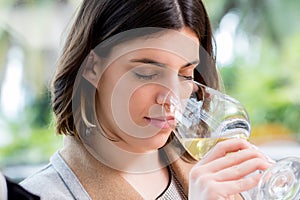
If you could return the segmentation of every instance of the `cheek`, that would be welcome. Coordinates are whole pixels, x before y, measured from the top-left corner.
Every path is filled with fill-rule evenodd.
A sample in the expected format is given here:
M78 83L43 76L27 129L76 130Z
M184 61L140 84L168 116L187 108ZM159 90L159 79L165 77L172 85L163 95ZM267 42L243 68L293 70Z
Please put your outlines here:
M151 108L151 106L153 106L155 102L155 95L149 91L151 91L151 89L146 89L149 87L143 87L138 89L137 89L132 95L129 102L129 109L132 119L137 120L149 115L149 112Z
M103 126L103 123L107 123L107 121L111 120L112 116L111 106L112 106L111 98L111 94L109 94L107 88L102 88L96 92L96 112L98 119L98 120Z

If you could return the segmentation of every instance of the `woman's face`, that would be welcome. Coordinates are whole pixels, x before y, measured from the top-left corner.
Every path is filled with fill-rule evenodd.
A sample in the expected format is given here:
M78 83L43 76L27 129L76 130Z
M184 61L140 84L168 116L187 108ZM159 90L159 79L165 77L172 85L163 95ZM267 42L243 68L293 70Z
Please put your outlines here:
M189 28L185 28L178 31L170 31L158 34L152 37L136 39L121 44L114 48L108 59L104 61L100 62L101 67L106 66L100 77L97 85L96 102L97 117L102 128L107 136L119 140L115 144L125 150L141 153L155 150L163 146L166 142L172 130L168 125L174 121L171 114L164 114L163 109L168 107L171 96L182 96L183 86L186 81L193 78L193 71L199 62L199 45L197 36Z

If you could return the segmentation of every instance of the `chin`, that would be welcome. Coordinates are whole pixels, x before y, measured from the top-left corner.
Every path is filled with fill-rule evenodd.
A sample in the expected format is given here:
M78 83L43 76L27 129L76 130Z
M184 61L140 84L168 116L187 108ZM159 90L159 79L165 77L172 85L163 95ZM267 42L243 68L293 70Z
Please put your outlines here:
M154 135L152 134L151 136L142 138L131 136L129 136L125 134L123 134L127 136L126 137L122 139L132 148L132 151L137 152L147 152L157 150L164 146L168 140L169 137L172 131L171 129L156 129L156 131L159 131ZM153 133L153 129L152 129L148 131L151 133ZM145 134L144 137L146 134L144 131Z
M156 150L164 146L166 143L170 135L171 131L167 131L165 132L161 132L150 138L145 139L142 145L143 145L143 147L147 148L148 151L155 150Z

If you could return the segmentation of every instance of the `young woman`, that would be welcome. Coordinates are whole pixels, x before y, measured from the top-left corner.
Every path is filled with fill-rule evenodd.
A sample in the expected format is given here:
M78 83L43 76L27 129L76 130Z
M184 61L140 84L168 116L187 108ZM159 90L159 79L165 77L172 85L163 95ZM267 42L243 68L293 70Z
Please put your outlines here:
M235 199L242 198L240 194L256 186L260 175L247 176L257 170L263 170L270 166L267 159L246 141L237 139L228 140L220 143L204 158L197 162L186 153L173 135L170 124L174 122L174 117L168 112L172 96L183 95L189 88L189 81L193 79L217 90L220 84L217 71L214 65L212 41L212 33L209 20L202 1L198 0L154 0L150 1L128 0L83 0L65 44L53 82L52 93L53 100L52 105L57 121L57 133L64 134L64 147L53 155L48 166L22 182L22 186L45 199Z

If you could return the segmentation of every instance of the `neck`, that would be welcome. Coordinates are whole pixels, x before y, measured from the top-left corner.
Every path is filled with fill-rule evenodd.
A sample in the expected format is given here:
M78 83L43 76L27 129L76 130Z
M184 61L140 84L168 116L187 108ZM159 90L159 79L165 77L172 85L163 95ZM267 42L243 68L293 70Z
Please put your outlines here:
M64 147L61 152L61 153L68 163L69 162L74 161L78 167L78 160L83 165L87 167L97 166L100 163L104 164L110 168L123 172L132 173L144 173L151 172L155 171L164 167L165 165L160 158L158 150L145 153L135 153L124 150L117 146L111 141L104 137L100 134L96 134L91 137L85 139L83 143L70 136L64 136Z

